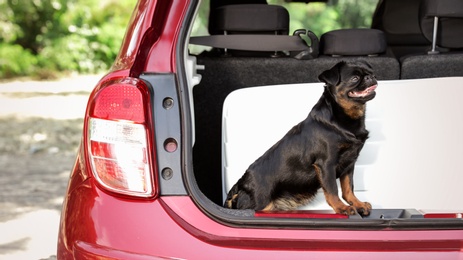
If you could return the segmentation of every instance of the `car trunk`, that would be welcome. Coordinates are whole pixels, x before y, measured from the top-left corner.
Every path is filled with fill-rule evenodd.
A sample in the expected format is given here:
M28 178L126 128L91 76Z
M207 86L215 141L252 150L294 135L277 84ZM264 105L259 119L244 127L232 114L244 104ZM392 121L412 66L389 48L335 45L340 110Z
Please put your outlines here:
M459 198L463 197L463 192L460 187L463 182L462 168L460 162L463 144L463 118L458 115L463 108L458 96L463 93L462 77L406 80L380 79L376 97L367 104L366 126L370 135L356 164L354 179L355 192L360 199L372 203L373 209L371 216L361 218L360 214L348 217L336 214L327 204L321 190L312 202L296 211L286 212L257 212L253 210L230 210L222 207L226 194L231 187L244 173L248 166L276 142L293 126L303 120L320 97L323 90L323 85L308 79L289 77L275 71L280 77L270 77L266 68L255 68L249 72L243 65L237 70L227 59L219 58L213 61L199 57L197 63L205 66L196 71L201 75L201 82L192 88L194 119L193 167L195 184L190 189L195 200L210 215L221 221L243 225L300 226L315 228L430 228L463 228L462 214L463 206ZM262 58L260 64L280 63L284 65L285 60L269 61ZM245 58L237 62L243 64ZM195 66L188 66L191 71Z
M191 52L191 43L188 50L181 50L176 54L183 56L184 66L178 65L178 72L185 71L180 79L180 86L184 101L181 113L187 127L183 132L186 142L183 156L185 188L193 200L206 215L226 225L243 226L326 229L463 229L463 203L459 200L463 195L460 157L463 153L463 117L459 116L463 106L459 100L459 94L463 94L463 77L446 77L427 79L428 75L419 65L412 68L419 79L401 80L401 63L392 54L336 57L324 55L307 59L297 59L291 56L227 54L215 49L203 52ZM318 80L318 75L342 60L347 61L366 61L372 66L379 83L376 97L367 104L366 125L371 134L356 164L354 178L354 190L361 200L371 202L373 209L369 217L337 215L327 204L321 189L313 201L295 211L283 212L264 212L252 210L235 210L222 207L226 194L252 163L284 135L291 127L304 120L321 95L324 86Z

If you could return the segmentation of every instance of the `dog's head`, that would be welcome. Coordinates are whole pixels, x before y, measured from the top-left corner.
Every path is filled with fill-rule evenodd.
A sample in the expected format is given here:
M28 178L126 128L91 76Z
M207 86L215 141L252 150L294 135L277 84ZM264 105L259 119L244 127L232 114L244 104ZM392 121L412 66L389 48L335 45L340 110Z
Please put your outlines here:
M374 98L376 94L375 90L377 86L377 81L369 64L365 62L340 62L330 69L325 71L319 75L319 80L327 84L324 86L334 99L344 110L348 115L354 118L357 118L364 115L365 109L365 103Z

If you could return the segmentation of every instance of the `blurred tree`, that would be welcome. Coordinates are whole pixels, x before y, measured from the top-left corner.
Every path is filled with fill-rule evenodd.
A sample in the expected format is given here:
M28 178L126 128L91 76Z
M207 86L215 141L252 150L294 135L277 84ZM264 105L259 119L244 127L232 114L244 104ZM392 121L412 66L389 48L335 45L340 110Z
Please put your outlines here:
M333 3L331 3L331 6L335 6L339 15L338 18L339 25L343 28L368 28L371 26L371 22L372 16L378 2L378 0L333 0Z
M286 3L285 0L268 0L268 4L277 4L285 6L291 14L290 29L292 31L303 28L309 29L319 36L327 31L344 28L370 28L372 15L376 7L378 0L328 0L327 3L318 2L308 3Z
M0 59L0 77L8 77L35 74L41 77L53 76L52 74L57 71L75 71L85 73L92 73L107 69L111 65L117 54L129 19L137 0L34 0L0 0L0 40L1 44Z
M21 46L25 49L30 50L34 55L38 54L43 47L48 44L50 40L66 34L67 30L60 21L61 16L67 12L67 4L76 0L39 0L29 1L7 0L7 13L6 17L13 25L9 26L14 28L14 36L9 37L12 42Z
M67 24L68 35L61 39L57 39L47 51L45 61L51 60L55 60L55 64L61 67L74 60L77 71L86 73L91 72L95 72L108 69L114 60L118 51L128 22L136 2L135 0L102 0L98 1L90 0L79 0L68 5L68 12L61 19L62 24ZM63 48L69 51L68 57L68 61L62 61L60 57L63 53ZM53 52L54 50L58 51L56 57Z

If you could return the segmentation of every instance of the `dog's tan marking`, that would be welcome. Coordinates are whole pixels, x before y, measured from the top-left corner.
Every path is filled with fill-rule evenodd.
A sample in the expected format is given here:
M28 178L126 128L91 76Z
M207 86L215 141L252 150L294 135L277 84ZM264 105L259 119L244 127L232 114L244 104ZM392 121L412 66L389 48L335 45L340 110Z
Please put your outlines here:
M340 177L340 181L342 193L343 200L344 199L348 204L353 205L354 203L354 201L358 201L353 192L351 187L352 187L350 180L350 179L347 174Z
M227 204L228 208L232 208L232 204L234 200L238 197L238 194L234 194L231 199L227 200Z
M343 109L346 114L350 117L354 119L358 119L364 116L365 114L365 104L357 104L349 101L343 98L338 98L337 102Z
M294 210L298 208L300 206L305 205L311 200L313 196L307 196L300 194L298 194L293 197L289 198L278 198L270 202L262 211L283 211Z
M284 211L297 209L299 206L306 205L311 200L312 196L306 196L302 194L297 194L290 198L279 198L274 200L273 202L274 210L284 210Z
M339 150L346 150L350 148L351 146L351 144L347 143L340 143L338 146Z
M321 175L320 177L321 173L321 170L319 166L315 164L312 164L312 165L314 168L318 179L321 184Z
M330 193L328 193L324 190L325 197L328 204L333 208L336 213L341 214L350 215L354 215L357 213L355 208L352 206L345 205L340 199L338 196Z
M366 105L364 104L359 104L351 101L345 97L347 95L346 92L341 92L340 90L335 96L336 101L343 109L346 114L350 117L354 119L358 119L364 116L365 115L365 111Z
M264 211L271 211L275 209L275 207L273 201L272 201L263 209L261 210Z

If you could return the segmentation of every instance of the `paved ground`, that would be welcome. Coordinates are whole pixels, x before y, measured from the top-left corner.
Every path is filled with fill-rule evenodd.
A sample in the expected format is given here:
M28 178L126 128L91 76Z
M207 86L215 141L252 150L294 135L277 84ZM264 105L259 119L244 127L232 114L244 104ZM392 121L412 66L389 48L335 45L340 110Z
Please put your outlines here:
M101 76L76 76L52 82L20 81L0 83L0 260L7 259L55 259L59 218L62 201L66 188L69 174L81 136L82 119L89 94Z

